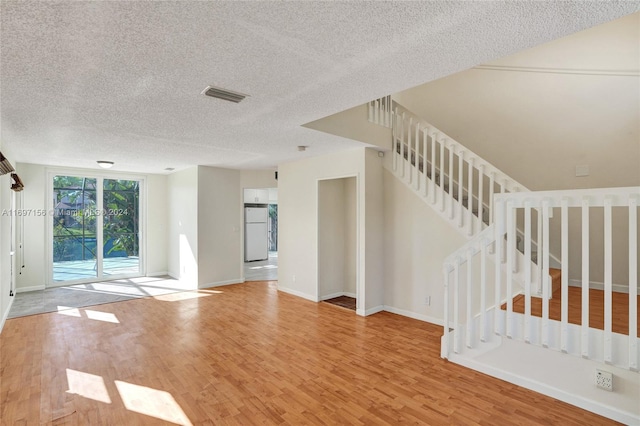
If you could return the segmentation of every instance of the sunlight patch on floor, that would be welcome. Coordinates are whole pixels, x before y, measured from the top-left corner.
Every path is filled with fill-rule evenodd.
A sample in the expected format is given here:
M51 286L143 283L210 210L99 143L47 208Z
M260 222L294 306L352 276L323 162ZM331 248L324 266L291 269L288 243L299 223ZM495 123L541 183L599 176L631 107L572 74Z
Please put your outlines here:
M66 368L66 370L69 389L66 393L76 394L83 397L104 403L111 404L111 400L105 385L104 380L101 376L94 375Z
M210 294L206 294L187 292L183 292L181 293L174 293L155 296L154 295L154 299L162 301L172 302L193 299L203 297L211 296Z
M129 410L142 414L181 425L187 425L192 426L192 424L180 406L170 393L147 387L116 380L115 383L125 407Z
M253 270L268 269L276 269L279 267L276 265L263 265L265 266L260 266L250 267L249 269Z
M62 306L57 306L58 313L63 315L75 317L81 317L81 315L79 309L70 307Z
M92 310L85 309L84 311L89 319L97 320L105 322L115 323L119 324L120 323L116 316L112 313L103 312Z

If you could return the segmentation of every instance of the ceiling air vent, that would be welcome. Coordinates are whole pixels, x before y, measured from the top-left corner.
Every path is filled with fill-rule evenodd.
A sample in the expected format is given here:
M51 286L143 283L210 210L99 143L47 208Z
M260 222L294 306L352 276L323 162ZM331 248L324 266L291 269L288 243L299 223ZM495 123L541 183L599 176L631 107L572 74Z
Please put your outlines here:
M238 103L247 97L248 95L220 88L213 86L207 86L202 93L203 95Z

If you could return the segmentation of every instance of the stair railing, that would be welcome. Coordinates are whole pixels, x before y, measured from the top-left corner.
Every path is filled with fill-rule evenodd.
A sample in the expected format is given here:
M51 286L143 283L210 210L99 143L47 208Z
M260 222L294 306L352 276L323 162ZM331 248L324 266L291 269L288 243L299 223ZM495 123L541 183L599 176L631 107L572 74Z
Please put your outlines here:
M580 190L497 194L494 201L495 211L494 223L446 259L444 264L445 304L444 330L442 356L448 358L452 349L454 353L461 353L463 335L466 347L473 348L489 337L487 329L496 334L637 371L640 362L638 348L638 204L640 200L640 187ZM538 254L538 263L544 271L549 271L551 219L558 221L560 226L561 263L560 308L559 318L550 318L550 299L551 285L548 273L542 275L541 313L539 317L532 314L533 273L536 267L532 260L531 244L533 231L532 211L541 211L541 250ZM616 221L616 227L626 226L628 233L628 329L613 328L613 254L612 249L613 209L629 221ZM604 272L603 294L604 302L604 322L602 331L595 330L590 323L590 263L594 261L590 252L590 217L602 218L604 256L602 260ZM579 262L581 273L579 281L572 281L581 291L579 324L569 322L569 278L570 262ZM524 261L516 268L517 257L515 247L517 235L513 225L518 215L524 216ZM495 242L504 240L506 234L506 265L496 262L490 266L486 248ZM524 297L523 314L514 313L514 296ZM569 256L569 248L578 243L579 260ZM496 259L502 258L503 244L496 244ZM523 278L519 286L513 271L520 268ZM580 237L570 239L570 229L580 230ZM493 300L493 306L486 306L488 300ZM480 331L479 336L474 335L477 326ZM474 261L479 255L479 268ZM460 311L466 306L463 319ZM494 286L487 285L493 279Z
M499 193L524 192L527 188L437 128L409 111L393 100L390 95L370 102L368 108L369 121L392 128L392 167L395 174L452 221L469 237L473 236L489 225L492 219L493 195Z

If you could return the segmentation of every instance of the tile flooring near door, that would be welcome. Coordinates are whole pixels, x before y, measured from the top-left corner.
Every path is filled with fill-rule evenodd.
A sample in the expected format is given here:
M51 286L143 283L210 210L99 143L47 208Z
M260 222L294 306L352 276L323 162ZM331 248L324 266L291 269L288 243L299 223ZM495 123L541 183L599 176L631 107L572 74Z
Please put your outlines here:
M147 297L156 297L194 289L194 286L167 276L159 277L144 277L106 281L93 283L79 284L21 293L17 293L7 318L14 318L50 312L60 312L77 308L129 300Z
M268 259L263 261L244 262L244 275L245 281L274 281L278 279L278 252L269 252Z

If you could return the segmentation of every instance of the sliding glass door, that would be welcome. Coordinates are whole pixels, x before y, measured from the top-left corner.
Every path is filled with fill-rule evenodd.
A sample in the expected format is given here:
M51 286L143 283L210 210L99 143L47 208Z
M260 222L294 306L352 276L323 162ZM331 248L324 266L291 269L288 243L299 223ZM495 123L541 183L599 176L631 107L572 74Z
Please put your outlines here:
M51 274L53 286L75 282L88 282L116 278L138 276L142 273L140 254L140 191L141 181L82 176L54 175L52 197L53 201L51 243L52 253Z

